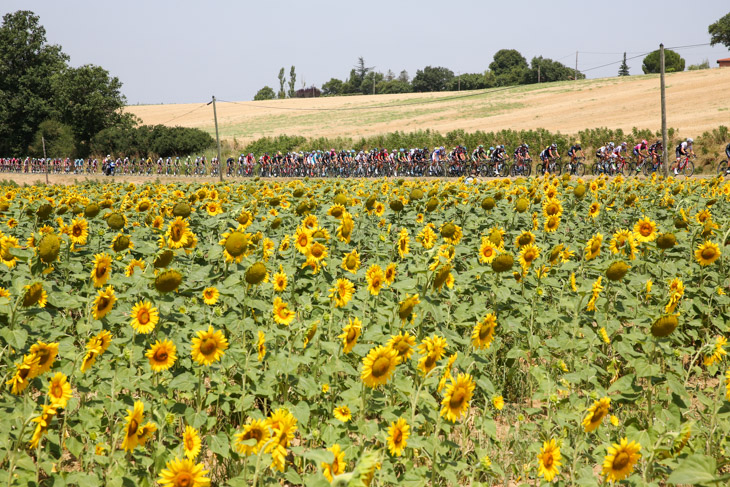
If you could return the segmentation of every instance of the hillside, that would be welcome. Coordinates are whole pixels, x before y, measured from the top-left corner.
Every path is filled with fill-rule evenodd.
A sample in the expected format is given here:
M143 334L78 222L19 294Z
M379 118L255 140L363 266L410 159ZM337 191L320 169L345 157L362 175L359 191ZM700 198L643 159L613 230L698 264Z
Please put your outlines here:
M280 100L260 102L218 102L217 107L221 137L243 143L265 136L285 134L309 137L366 136L401 130L432 129L443 133L454 129L496 131L504 128L519 129L544 128L565 133L575 133L585 128L604 127L630 130L633 126L655 130L660 128L660 94L658 74L618 78L609 78L492 89L488 91L362 96ZM668 126L679 129L682 135L693 136L722 124L730 126L730 90L719 88L730 86L730 69L714 69L667 74L667 96ZM147 124L162 124L195 127L214 133L212 106L202 104L187 104L130 106L125 108Z

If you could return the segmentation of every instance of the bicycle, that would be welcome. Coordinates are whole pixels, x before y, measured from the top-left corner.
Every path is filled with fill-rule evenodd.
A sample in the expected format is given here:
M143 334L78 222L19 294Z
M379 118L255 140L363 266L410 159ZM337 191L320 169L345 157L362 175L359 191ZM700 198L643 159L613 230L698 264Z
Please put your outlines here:
M687 155L681 157L679 162L675 166L674 170L674 174L677 175L681 172L685 177L691 177L694 171L694 164L692 160L690 160L695 158L694 154L691 156Z
M720 162L719 161L717 168L717 174L720 175L727 175L728 173L728 160L724 160Z
M510 168L510 175L514 177L519 176L530 177L532 170L532 162L531 158L523 158L523 159L512 164Z
M576 157L574 162L568 161L563 165L563 171L567 174L582 177L585 173L585 165L582 161L585 159L582 157Z
M562 166L560 162L560 157L556 158L548 158L547 163L541 162L537 164L536 171L539 175L544 175L546 172L552 175L561 175L562 171Z

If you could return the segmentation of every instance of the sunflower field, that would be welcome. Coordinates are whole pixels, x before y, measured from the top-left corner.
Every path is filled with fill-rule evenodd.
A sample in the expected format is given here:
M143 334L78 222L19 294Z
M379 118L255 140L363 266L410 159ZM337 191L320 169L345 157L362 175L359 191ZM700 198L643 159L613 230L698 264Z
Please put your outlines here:
M716 179L661 179L505 179L473 184L435 180L256 180L233 184L167 183L5 187L0 188L0 481L1 485L77 486L367 486L608 485L727 484L730 480L730 371L726 351L729 305L730 182Z

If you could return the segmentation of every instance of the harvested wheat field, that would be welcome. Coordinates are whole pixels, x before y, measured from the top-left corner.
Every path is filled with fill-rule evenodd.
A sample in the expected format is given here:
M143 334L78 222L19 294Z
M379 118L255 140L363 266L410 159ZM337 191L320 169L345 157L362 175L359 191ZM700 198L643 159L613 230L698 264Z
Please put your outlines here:
M569 133L600 126L617 129L629 130L634 127L656 130L660 128L659 75L644 75L627 77L550 83L470 92L423 93L279 100L256 102L217 102L221 138L245 143L261 137L285 134L309 137L368 136L389 132L428 129L445 132L457 129L493 131L510 128L518 130L540 128ZM689 136L730 123L730 90L720 88L730 86L730 69L707 70L667 74L667 97L668 125ZM212 106L192 104L131 106L126 109L141 118L144 123L197 127L214 133Z

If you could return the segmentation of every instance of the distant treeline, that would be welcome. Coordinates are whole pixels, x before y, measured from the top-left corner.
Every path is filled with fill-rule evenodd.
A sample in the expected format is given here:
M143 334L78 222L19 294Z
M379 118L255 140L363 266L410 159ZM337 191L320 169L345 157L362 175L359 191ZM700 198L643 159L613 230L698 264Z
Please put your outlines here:
M95 154L124 154L128 156L140 156L155 155L163 157L188 155L202 152L214 146L215 140L206 132L197 128L175 127L169 127L162 125L142 125L140 126L118 126L105 129L94 136L91 142L91 151Z

